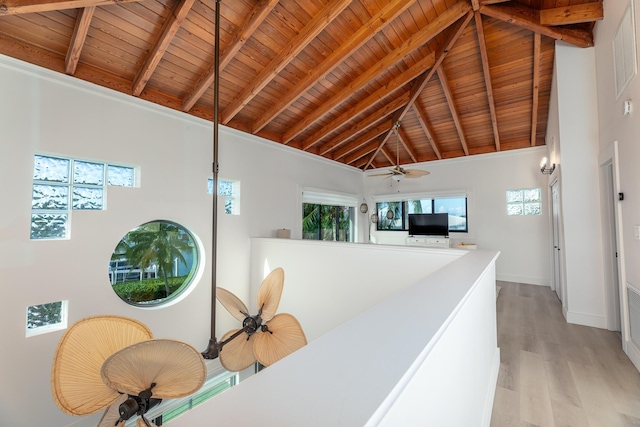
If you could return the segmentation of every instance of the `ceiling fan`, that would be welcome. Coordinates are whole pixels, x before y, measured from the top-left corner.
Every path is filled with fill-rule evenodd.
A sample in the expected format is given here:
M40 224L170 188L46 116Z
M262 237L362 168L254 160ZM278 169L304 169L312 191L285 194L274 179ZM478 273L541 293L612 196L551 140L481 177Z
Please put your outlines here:
M54 401L62 411L71 415L90 415L107 408L97 427L114 427L135 416L139 416L138 426L150 427L154 425L143 416L164 399L182 397L194 393L204 384L207 372L202 355L193 347L183 342L166 339L153 339L149 328L136 320L118 316L106 315L89 317L78 321L67 330L61 339L54 355L51 384Z
M399 181L405 177L410 178L417 178L428 175L431 173L428 171L417 169L406 169L401 167L399 161L399 132L400 122L396 121L393 126L393 130L396 136L396 166L392 168L386 173L367 175L370 177L387 176L391 177L397 181Z
M292 315L285 313L276 314L281 297L284 283L284 270L276 267L262 282L258 293L257 300L258 314L251 315L245 304L231 292L223 288L217 288L217 298L233 317L242 322L243 328L232 330L226 333L219 344L220 350L219 354L221 365L230 371L240 371L250 366L257 361L267 367L307 344L305 335L297 319ZM243 339L235 339L244 334Z

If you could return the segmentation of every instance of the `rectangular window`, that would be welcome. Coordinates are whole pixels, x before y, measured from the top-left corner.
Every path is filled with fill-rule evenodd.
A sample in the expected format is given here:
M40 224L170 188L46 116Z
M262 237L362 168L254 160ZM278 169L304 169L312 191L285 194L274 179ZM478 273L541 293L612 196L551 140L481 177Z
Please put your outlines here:
M33 336L67 328L67 301L59 301L55 302L30 306L27 308L26 319L26 337Z
M219 180L218 185L218 195L224 197L224 204L225 214L232 215L240 215L240 181ZM208 178L208 194L213 194L213 178Z
M506 200L507 216L519 216L542 215L542 193L540 188L530 188L526 189L522 189L506 190Z
M34 155L34 162L32 196L32 213L30 238L34 240L47 239L63 239L68 237L70 210L105 210L104 198L106 185L133 187L135 169L130 167L110 165L103 163L39 155Z
M412 199L404 201L400 201L380 202L376 203L378 217L377 226L377 231L389 230L408 231L408 215L419 213L449 213L449 232L468 232L467 211L467 197L439 197L437 198Z
M166 424L198 405L228 389L234 386L238 383L239 373L225 372L206 381L202 388L197 393L183 399L168 400L166 405L164 401L157 408L150 411L151 416L146 417L154 422L158 426ZM159 411L162 415L153 415Z
M309 203L303 203L303 218L302 222L303 232L303 239L314 240L337 241L352 242L354 238L354 216L355 208L351 206L328 205Z

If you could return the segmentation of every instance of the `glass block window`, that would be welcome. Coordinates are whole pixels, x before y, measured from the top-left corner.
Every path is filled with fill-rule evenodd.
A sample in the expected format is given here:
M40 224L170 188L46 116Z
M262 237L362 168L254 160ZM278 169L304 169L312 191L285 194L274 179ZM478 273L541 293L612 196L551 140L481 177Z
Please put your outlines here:
M38 305L28 306L26 316L26 335L27 337L59 330L63 329L67 327L67 301L57 301Z
M225 214L232 215L240 215L240 181L219 180L218 185L218 195L224 197L224 204ZM213 178L208 178L208 194L213 194Z
M35 155L34 162L32 197L32 213L30 237L35 240L44 239L63 239L69 236L70 210L105 210L105 185L134 187L135 168L81 160L40 155Z
M507 216L519 216L542 215L542 193L540 188L531 188L527 189L506 190L506 198Z

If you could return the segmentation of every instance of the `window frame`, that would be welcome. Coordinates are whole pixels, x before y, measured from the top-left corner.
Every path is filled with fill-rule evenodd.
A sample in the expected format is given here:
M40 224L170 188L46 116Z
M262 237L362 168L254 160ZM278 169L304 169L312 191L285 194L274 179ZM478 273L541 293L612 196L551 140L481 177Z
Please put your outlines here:
M435 207L436 201L446 199L464 199L465 205L465 227L463 230L459 229L452 229L449 226L449 233L469 233L469 198L468 194L455 192L456 193L422 194L404 194L400 200L395 196L380 196L375 199L375 204L376 212L379 216L376 225L376 231L395 231L408 232L409 201L414 201L418 200L423 201L430 200L431 204L431 213L435 213ZM386 203L397 203L401 202L400 210L402 218L402 228L384 228L384 221L381 215L380 205Z

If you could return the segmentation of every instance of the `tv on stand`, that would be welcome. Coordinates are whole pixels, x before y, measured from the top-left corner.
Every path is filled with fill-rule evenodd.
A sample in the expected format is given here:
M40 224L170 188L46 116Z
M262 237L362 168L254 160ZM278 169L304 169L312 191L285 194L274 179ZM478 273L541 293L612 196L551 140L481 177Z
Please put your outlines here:
M449 236L448 213L435 213L431 214L408 214L409 226L409 236L442 236L447 237Z

